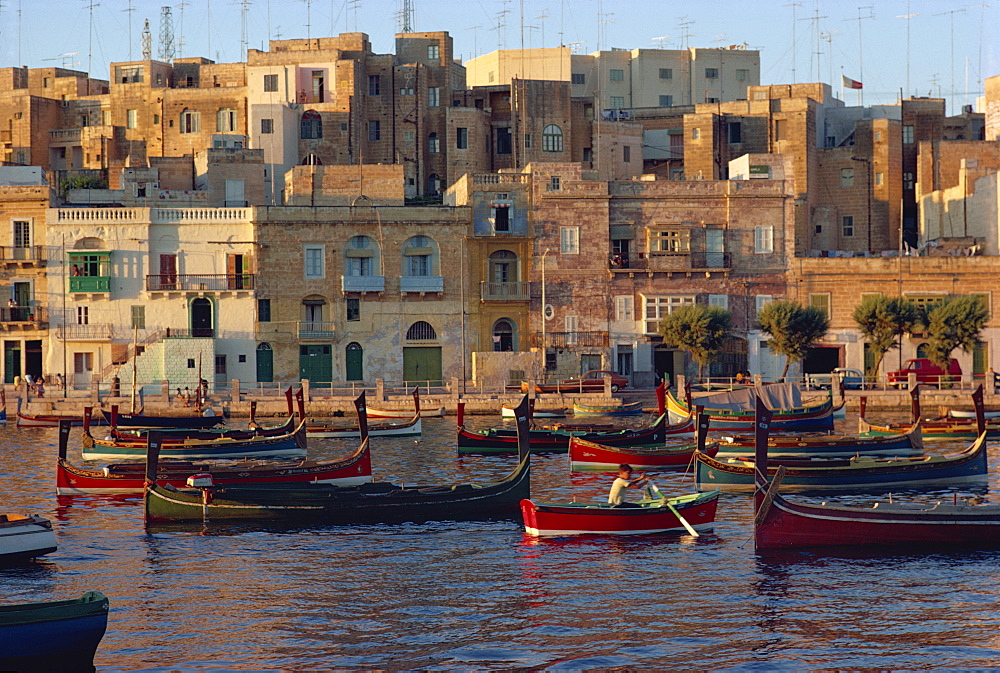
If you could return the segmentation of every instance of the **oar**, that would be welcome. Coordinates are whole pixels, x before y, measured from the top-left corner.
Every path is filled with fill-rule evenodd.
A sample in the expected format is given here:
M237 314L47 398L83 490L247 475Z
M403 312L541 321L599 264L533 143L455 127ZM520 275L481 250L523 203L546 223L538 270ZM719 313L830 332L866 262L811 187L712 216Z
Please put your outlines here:
M692 537L700 537L700 535L669 501L669 500L664 497L655 484L649 482L650 489L661 498L666 506L671 512L685 528Z

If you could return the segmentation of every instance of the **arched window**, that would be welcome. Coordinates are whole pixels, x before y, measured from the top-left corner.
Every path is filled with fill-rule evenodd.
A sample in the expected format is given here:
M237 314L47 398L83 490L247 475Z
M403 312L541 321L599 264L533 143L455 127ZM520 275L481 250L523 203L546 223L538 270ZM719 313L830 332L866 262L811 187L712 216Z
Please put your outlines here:
M516 254L508 250L500 250L491 254L489 258L489 277L491 282L496 283L512 283L518 279L518 259Z
M303 158L302 165L322 165L322 161L314 154L310 153Z
M422 340L433 340L437 339L436 333L433 327L428 323L424 321L417 321L411 325L406 334L406 339L411 341Z
M928 343L925 342L918 345L916 349L916 353L915 358L927 358L928 348Z
M436 247L432 239L423 235L417 235L408 239L403 246L404 264L404 275L410 277L418 276L423 277L434 275L434 269L436 257Z
M375 276L375 257L377 250L374 240L367 236L359 235L351 238L345 250L347 276Z
M543 151L550 152L563 152L563 134L561 129L558 125L550 124L543 127L542 138L543 142L542 147Z
M428 153L439 153L440 149L439 140L437 133L431 133L428 138Z
M322 296L316 295L310 295L302 300L302 312L303 324L301 328L307 331L318 331L323 329L327 311L326 307L327 301Z
M303 113L301 120L301 129L300 137L303 139L317 139L322 138L322 120L320 114L313 110L308 110Z
M498 352L503 351L514 351L514 345L516 341L516 330L513 322L507 319L499 319L494 324L492 332L493 342L493 350Z

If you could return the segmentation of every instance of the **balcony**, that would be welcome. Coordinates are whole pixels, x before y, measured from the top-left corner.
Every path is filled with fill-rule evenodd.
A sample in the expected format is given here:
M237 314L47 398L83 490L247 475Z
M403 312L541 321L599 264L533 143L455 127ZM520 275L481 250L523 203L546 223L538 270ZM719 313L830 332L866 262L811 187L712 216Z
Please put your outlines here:
M384 292L385 284L385 280L384 276L342 276L342 292Z
M612 272L651 271L678 272L707 271L723 271L731 269L731 253L719 252L664 253L656 252L648 254L639 252L636 256L628 258L614 258L608 263Z
M429 292L438 293L443 292L443 288L444 284L442 276L405 276L400 278L400 289L402 293L419 293L423 294Z
M609 348L609 334L605 332L545 332L545 348L571 348L575 347L590 348ZM537 348L542 348L542 332L531 333L530 346Z
M73 276L69 278L69 292L78 294L83 293L91 294L98 293L109 293L111 276Z
M14 331L32 331L48 329L48 319L47 312L44 307L38 306L36 302L31 302L37 305L29 306L17 306L0 308L0 328L7 332Z
M45 246L16 247L6 246L0 246L0 262L9 266L30 267L43 266L47 260Z
M146 275L146 292L155 293L192 293L215 292L249 292L255 289L256 274L165 274L161 275Z
M500 282L481 281L481 301L527 301L530 297L530 283L526 281Z
M50 137L50 144L80 144L81 138L81 129L77 128L73 129L53 129L49 131Z
M299 340L305 340L332 341L335 336L335 323L329 322L304 321L297 323L297 335Z
M474 185L511 185L530 184L531 175L522 173L489 173L487 174L473 174L472 179Z
M67 341L110 341L114 336L114 329L112 324L77 324L61 325L56 328L55 335L57 339Z

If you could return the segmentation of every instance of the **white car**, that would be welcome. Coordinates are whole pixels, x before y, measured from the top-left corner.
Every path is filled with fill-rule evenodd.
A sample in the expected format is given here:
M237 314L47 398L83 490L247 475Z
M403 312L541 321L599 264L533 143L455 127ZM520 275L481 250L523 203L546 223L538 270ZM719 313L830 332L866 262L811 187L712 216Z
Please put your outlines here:
M816 373L807 375L807 383L811 388L828 389L830 386L835 374L839 374L843 381L845 389L862 389L864 380L864 375L860 370L848 368L835 368L831 373Z

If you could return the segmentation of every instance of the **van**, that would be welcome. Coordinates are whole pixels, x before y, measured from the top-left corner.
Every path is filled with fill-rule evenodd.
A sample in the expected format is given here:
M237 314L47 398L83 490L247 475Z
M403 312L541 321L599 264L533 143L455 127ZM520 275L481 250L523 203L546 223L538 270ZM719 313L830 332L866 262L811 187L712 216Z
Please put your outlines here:
M957 359L951 358L947 372L924 357L906 360L902 369L888 372L887 377L889 384L899 387L903 387L907 385L909 373L915 373L917 383L937 385L941 387L941 383L955 382L959 381L962 375L962 371Z

